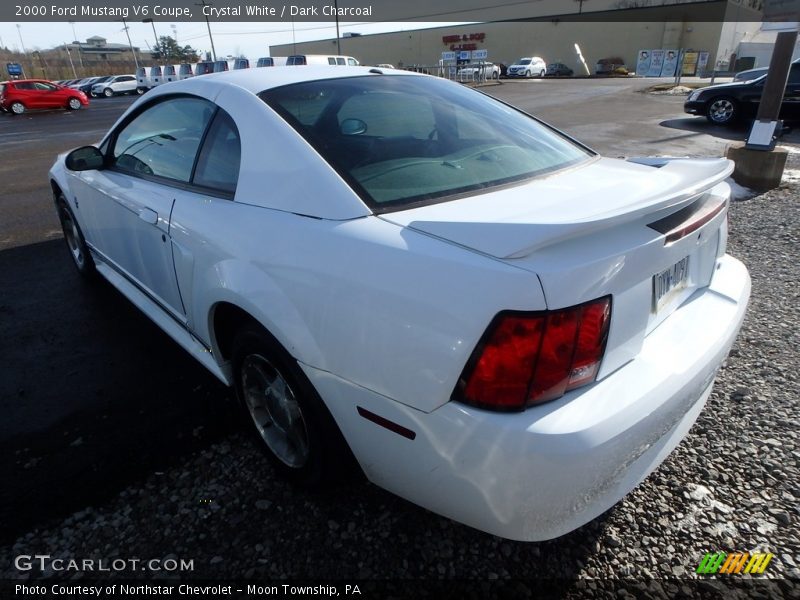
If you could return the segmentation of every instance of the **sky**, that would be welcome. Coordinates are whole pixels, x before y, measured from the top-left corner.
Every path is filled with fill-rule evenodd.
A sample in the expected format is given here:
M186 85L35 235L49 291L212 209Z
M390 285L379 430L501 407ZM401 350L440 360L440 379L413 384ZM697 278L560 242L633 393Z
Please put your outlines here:
M322 39L336 38L336 24L329 21L317 23L296 23L293 31L291 22L258 22L254 23L212 22L211 28L217 56L242 55L252 60L269 55L269 46L273 45ZM84 41L88 38L97 35L106 38L109 43L128 44L122 22L75 22L74 26L67 22L45 23L22 23L0 22L0 47L4 46L14 50L41 50L77 40ZM211 47L205 22L156 22L155 27L157 36L170 35L182 46L187 44L200 51L210 51ZM341 22L340 35L350 31L365 34L444 26L456 23L375 23ZM152 24L128 21L131 43L146 52L155 42Z

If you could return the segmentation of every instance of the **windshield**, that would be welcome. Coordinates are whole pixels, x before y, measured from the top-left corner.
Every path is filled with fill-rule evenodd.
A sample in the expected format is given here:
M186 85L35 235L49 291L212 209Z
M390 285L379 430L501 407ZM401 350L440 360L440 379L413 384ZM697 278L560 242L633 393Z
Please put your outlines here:
M523 59L518 60L516 64L523 65L527 65L531 63L531 59L527 58L523 58Z
M410 205L476 190L483 190L527 179L581 162L592 156L590 152L532 118L485 95L438 78L383 75L323 80L290 85L261 92L259 96L294 127L353 188L370 207L381 211L406 208Z

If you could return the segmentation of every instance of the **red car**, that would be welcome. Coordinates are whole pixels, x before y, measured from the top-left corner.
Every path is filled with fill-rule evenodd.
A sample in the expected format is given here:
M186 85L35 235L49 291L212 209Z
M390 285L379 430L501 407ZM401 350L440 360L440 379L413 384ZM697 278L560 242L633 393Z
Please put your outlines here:
M63 108L70 110L77 110L84 106L88 106L89 100L83 92L58 85L49 81L43 80L28 79L0 82L0 108L13 114L21 114L30 109L40 109Z

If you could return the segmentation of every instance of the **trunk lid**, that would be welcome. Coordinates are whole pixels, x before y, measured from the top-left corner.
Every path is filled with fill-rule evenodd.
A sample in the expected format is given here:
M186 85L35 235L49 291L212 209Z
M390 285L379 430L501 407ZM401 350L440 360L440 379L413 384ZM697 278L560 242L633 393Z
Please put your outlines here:
M731 172L734 164L725 159L632 159L628 161L600 158L583 165L523 184L479 195L408 210L382 214L380 218L441 239L536 273L541 283L548 309L564 308L611 294L612 298L612 321L600 378L633 358L638 352L646 334L665 321L689 296L710 283L717 257L724 253L727 236L726 215L730 187L723 181Z

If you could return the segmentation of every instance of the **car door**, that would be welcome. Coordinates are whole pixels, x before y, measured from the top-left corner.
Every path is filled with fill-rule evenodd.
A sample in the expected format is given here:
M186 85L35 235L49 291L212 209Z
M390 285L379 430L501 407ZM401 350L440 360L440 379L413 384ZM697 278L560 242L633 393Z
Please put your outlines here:
M34 109L41 108L41 100L38 92L35 88L34 82L20 82L14 84L14 89L16 92L14 95L14 100L19 100L27 109Z
M178 96L154 101L122 123L110 136L106 152L107 167L101 170L78 173L84 185L79 192L79 210L85 217L87 238L102 259L127 278L180 321L185 322L185 311L176 280L170 231L171 212L177 199L188 192L199 147L216 106L202 98Z
M117 79L119 85L115 91L122 93L127 93L135 91L136 87L136 77L129 75L121 76Z
M781 117L785 119L790 119L792 120L800 118L800 64L792 64L790 70L781 108Z
M39 103L39 107L44 108L56 108L66 106L66 97L57 86L48 82L40 81L34 84L35 88L38 93Z

